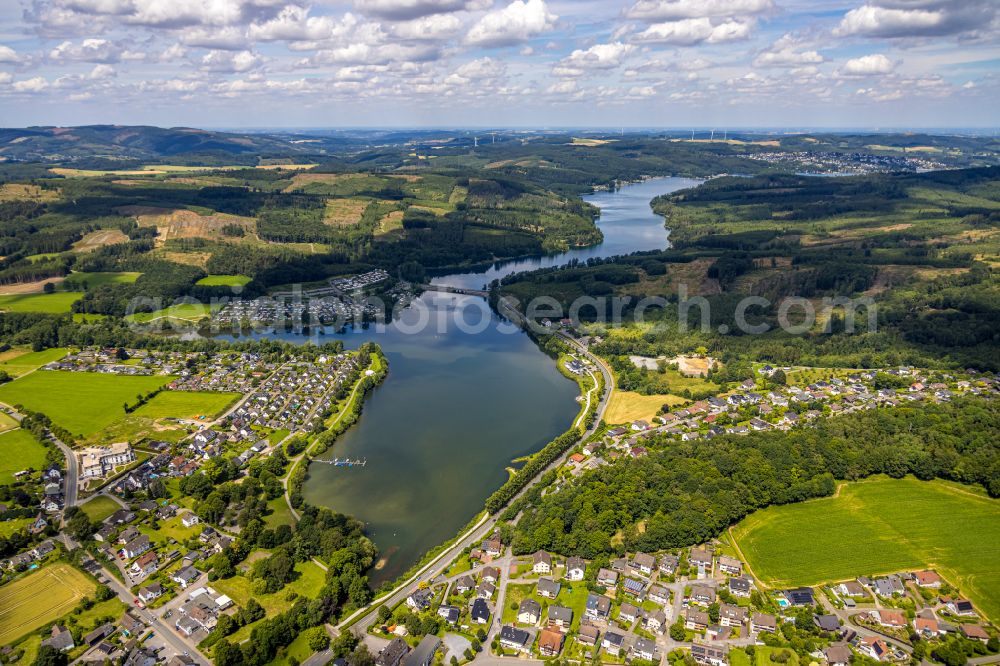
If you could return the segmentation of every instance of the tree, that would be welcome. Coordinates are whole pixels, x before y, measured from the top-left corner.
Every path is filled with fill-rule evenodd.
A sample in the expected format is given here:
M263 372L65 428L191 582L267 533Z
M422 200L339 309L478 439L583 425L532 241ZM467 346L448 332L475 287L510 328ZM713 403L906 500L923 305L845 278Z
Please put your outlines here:
M776 369L771 376L771 381L774 383L782 386L787 384L787 378L783 370L779 369Z
M66 666L68 663L68 656L60 650L51 646L43 645L39 649L35 659L32 663L32 666Z
M383 624L387 623L392 616L392 611L384 604L379 606L377 610L377 618L379 623Z
M309 637L308 642L309 646L315 653L326 649L330 644L330 638L323 626L320 626L315 629Z
M347 661L352 666L374 666L375 660L364 643L360 643L357 647L351 654Z
M684 641L686 637L686 630L683 621L679 620L672 625L671 626L669 632L671 638L676 642Z

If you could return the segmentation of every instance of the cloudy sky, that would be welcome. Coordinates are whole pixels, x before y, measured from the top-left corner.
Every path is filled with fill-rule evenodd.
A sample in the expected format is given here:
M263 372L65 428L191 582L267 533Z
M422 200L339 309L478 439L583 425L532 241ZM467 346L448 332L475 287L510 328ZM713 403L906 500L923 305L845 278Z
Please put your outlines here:
M232 127L350 126L963 127L1000 125L1000 0L983 0L409 0L0 0L0 125L114 123Z

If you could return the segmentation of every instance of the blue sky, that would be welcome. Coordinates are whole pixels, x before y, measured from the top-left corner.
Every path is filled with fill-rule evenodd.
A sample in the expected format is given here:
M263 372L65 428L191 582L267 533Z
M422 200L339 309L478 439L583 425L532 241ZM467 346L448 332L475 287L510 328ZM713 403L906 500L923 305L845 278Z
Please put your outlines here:
M1000 126L1000 1L984 0L635 0L628 2L541 0L356 0L349 2L294 0L4 0L0 5L0 125L115 123L213 127L344 126L434 126L963 127Z

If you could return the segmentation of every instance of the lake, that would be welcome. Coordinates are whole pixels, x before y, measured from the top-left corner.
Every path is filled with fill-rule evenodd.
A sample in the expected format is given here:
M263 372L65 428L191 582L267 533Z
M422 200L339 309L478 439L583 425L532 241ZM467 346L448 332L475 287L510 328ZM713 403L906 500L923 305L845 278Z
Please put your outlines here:
M365 458L367 466L351 468L314 464L303 490L306 501L360 518L383 555L370 577L375 586L404 572L428 550L453 537L482 507L485 499L505 481L511 460L535 451L568 428L579 409L576 384L566 379L526 335L497 318L481 298L427 291L383 330L356 328L340 335L350 348L370 339L380 344L391 364L388 378L367 400L360 421L340 438L326 456ZM600 207L604 243L556 255L499 263L484 271L436 277L434 283L475 288L507 274L583 259L665 248L668 237L661 218L652 214L648 201L657 195L698 184L695 180L665 177L627 186L616 192L599 192L583 198ZM418 326L422 318L431 324Z

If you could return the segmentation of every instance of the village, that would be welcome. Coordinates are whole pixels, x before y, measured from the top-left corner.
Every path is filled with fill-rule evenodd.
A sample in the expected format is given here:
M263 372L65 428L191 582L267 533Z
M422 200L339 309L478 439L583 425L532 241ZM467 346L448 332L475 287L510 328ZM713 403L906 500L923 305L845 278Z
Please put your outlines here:
M994 647L997 640L973 605L931 569L854 579L824 586L773 590L761 589L729 544L718 542L679 551L634 553L608 561L587 561L579 557L560 557L544 551L517 556L496 532L477 546L445 574L413 590L397 608L380 610L378 622L369 629L369 646L378 651L377 666L410 665L421 655L440 649L464 661L488 646L495 657L527 659L559 658L584 663L683 663L688 659L704 666L752 663L754 651L780 655L794 641L809 640L815 662L841 666L857 663L861 657L884 663L908 663L913 656L912 635L932 643L956 635ZM405 640L414 630L426 636L419 640Z

